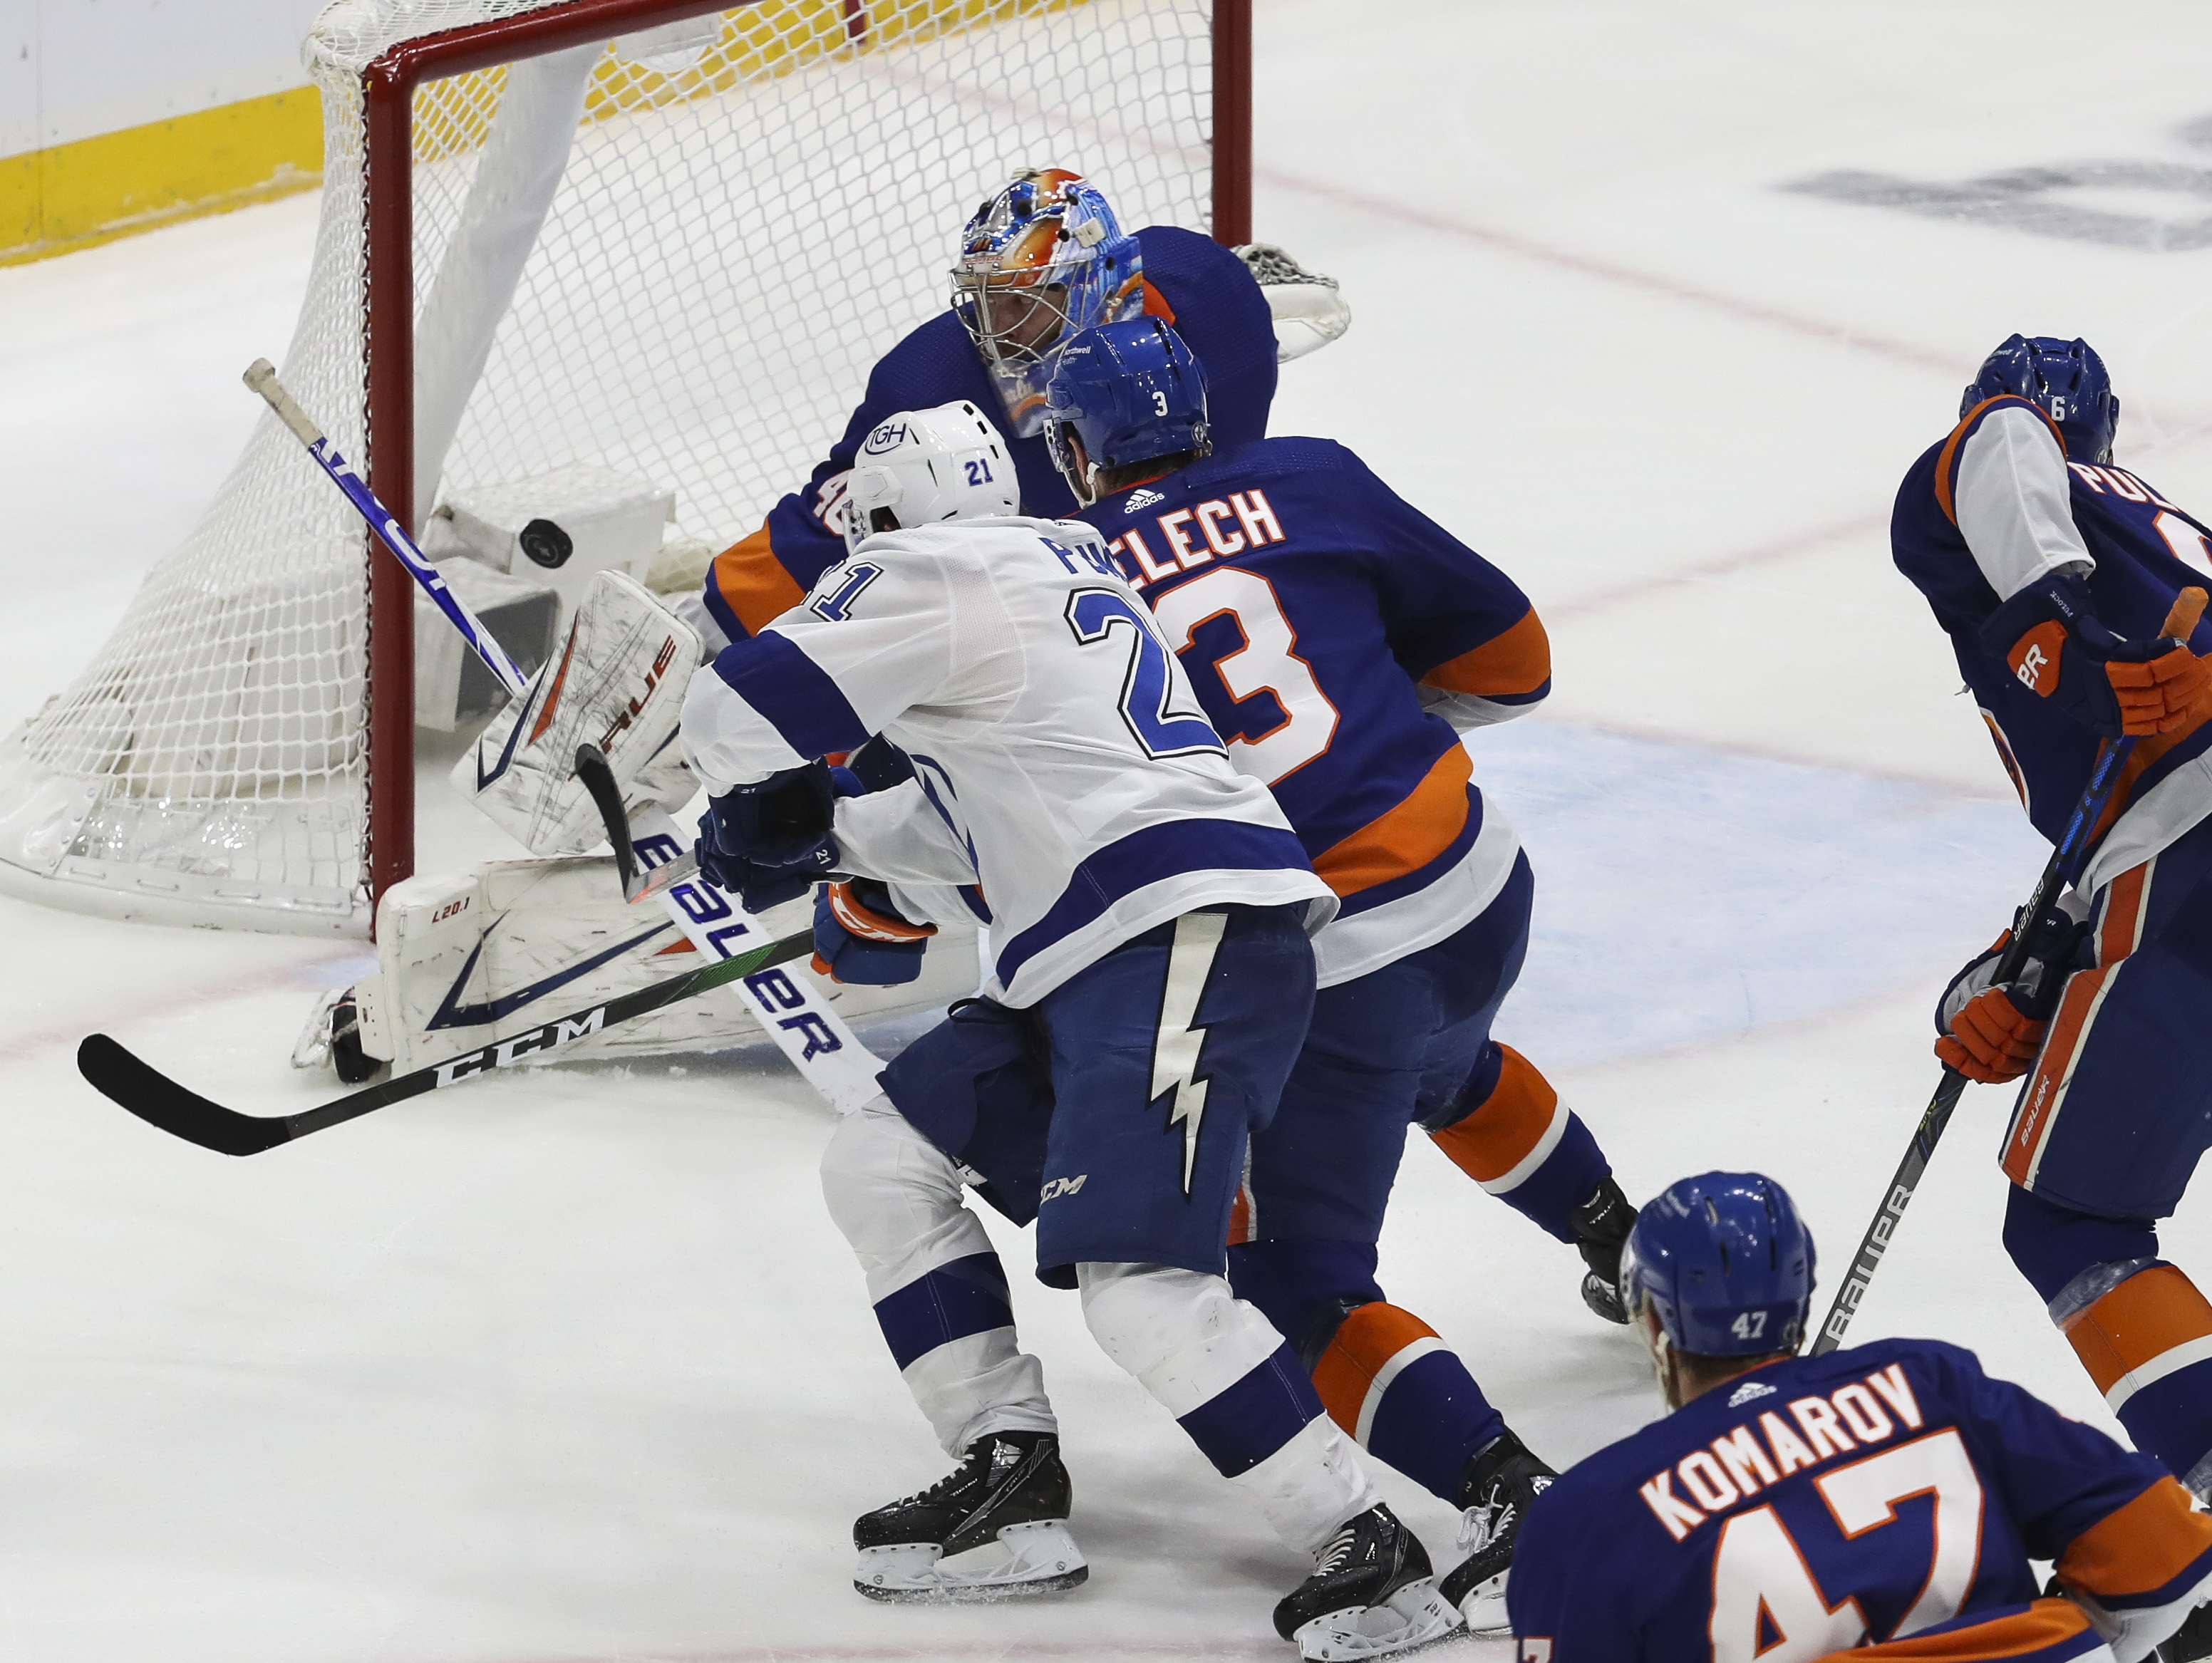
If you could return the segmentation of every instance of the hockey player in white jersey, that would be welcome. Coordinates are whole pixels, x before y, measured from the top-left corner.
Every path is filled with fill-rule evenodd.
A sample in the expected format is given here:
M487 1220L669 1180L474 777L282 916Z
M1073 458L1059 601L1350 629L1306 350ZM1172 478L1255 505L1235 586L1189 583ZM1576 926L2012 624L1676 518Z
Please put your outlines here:
M1310 1657L1374 1656L1436 1637L1460 1621L1435 1591L1421 1544L1380 1502L1361 1454L1334 1425L1283 1338L1226 1285L1224 1241L1250 1129L1266 1123L1302 1041L1316 982L1310 936L1336 907L1266 788L1235 771L1145 608L1089 527L1019 518L999 436L969 404L890 418L863 444L850 495L869 534L793 609L698 673L685 701L684 744L714 796L702 864L757 907L848 873L817 937L830 956L908 950L896 886L979 885L991 916L986 997L961 1007L883 1072L884 1096L841 1123L822 1166L830 1210L860 1259L885 1341L957 1470L939 1484L859 1520L857 1587L877 1598L999 1597L1072 1585L1085 1570L1066 1524L1071 1492L1038 1363L1017 1346L1004 1269L961 1194L963 1180L1016 1223L1036 1222L1039 1279L1079 1290L1091 1333L1318 1569L1277 1607L1276 1627ZM823 757L881 734L911 757L915 776L890 790L838 798Z

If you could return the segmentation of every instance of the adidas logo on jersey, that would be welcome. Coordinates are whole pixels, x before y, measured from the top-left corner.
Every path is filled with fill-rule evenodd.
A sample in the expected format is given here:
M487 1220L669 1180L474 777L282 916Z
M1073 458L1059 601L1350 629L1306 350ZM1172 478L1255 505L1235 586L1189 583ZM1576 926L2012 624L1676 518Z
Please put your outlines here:
M1777 1388L1762 1382L1747 1381L1737 1388L1727 1401L1729 1408L1738 1407L1764 1396L1775 1394Z
M1133 512L1149 507L1165 501L1164 494L1147 488L1140 488L1130 494L1123 504L1127 510Z

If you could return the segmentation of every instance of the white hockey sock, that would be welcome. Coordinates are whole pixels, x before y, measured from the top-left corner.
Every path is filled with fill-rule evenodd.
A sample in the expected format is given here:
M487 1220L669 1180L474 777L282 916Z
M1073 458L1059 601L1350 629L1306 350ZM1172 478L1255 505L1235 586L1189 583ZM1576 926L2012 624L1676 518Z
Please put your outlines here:
M1085 1264L1077 1267L1086 1320L1100 1346L1176 1417L1211 1461L1256 1502L1285 1544L1310 1555L1318 1551L1340 1525L1380 1501L1360 1454L1323 1413L1310 1383L1282 1338L1252 1305L1234 1298L1224 1278L1158 1265Z
M879 1096L839 1122L822 1159L821 1176L829 1211L860 1259L880 1326L906 1382L947 1453L957 1455L986 1433L1004 1430L1057 1431L1037 1359L1019 1350L1003 1271L980 1220L965 1206L957 1167Z

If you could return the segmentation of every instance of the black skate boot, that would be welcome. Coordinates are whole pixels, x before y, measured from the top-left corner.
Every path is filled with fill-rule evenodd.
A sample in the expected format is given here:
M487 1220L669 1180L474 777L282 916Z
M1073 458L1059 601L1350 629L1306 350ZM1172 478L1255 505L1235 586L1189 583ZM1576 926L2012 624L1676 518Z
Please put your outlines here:
M1460 1617L1438 1595L1424 1546L1384 1505L1378 1505L1342 1525L1317 1557L1317 1571L1276 1605L1273 1620L1280 1636L1297 1642L1302 1657L1322 1663L1376 1657L1422 1645L1458 1629Z
M1558 1474L1528 1450L1509 1429L1470 1458L1458 1498L1464 1513L1460 1545L1473 1550L1468 1557L1443 1579L1439 1590L1474 1631L1494 1630L1506 1626L1504 1592L1517 1536L1530 1505Z
M1618 1285L1623 1249L1638 1215L1615 1180L1609 1174L1589 1199L1569 1214L1577 1247L1587 1266L1581 1287L1583 1299L1594 1314L1612 1323L1625 1325L1631 1320Z
M1087 1578L1087 1563L1066 1527L1073 1490L1054 1434L1031 1431L988 1433L969 1448L958 1469L933 1486L861 1516L853 1530L860 1557L854 1584L860 1593L880 1601L975 1601L1029 1596L1076 1587Z

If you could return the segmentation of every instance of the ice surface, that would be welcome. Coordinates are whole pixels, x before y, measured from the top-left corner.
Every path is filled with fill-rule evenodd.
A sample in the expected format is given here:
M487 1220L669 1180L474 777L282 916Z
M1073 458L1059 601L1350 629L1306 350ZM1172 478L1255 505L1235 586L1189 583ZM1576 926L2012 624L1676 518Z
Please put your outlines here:
M1480 740L1477 767L1538 867L1538 939L1499 1029L1547 1068L1605 1141L1633 1193L1712 1164L1764 1167L1792 1185L1838 1270L1934 1083L1926 1011L1946 974L2000 926L2040 864L1923 604L1888 566L1883 531L1896 478L1945 428L1972 366L2012 330L2087 335L2111 361L2124 402L2121 457L2185 504L2212 495L2212 335L2202 235L2209 15L2193 4L1903 4L1273 0L1258 8L1258 233L1342 279L1358 321L1344 342L1285 371L1276 430L1331 433L1518 576L1552 626L1559 690L1542 717ZM357 947L121 926L1 900L0 1656L62 1663L592 1663L599 1660L1287 1658L1265 1617L1301 1569L1083 1333L1073 1301L1017 1279L1017 1303L1063 1411L1091 1583L1035 1608L879 1610L848 1589L850 1517L943 1470L890 1366L811 1174L828 1119L769 1054L494 1081L241 1162L167 1141L91 1096L70 1065L76 1039L98 1027L241 1107L275 1111L325 1095L283 1060L314 991L357 972ZM256 414L238 369L287 337L309 252L314 205L301 198L0 274L0 488L9 506L0 709L29 711L102 640L147 562L188 528ZM1575 1259L1415 1147L1384 1245L1385 1285L1455 1342L1527 1441L1560 1462L1620 1435L1655 1410L1635 1344L1582 1312ZM2086 1420L2113 1423L1998 1247L2000 1092L1971 1091L1857 1329L1954 1338ZM1447 1510L1395 1479L1389 1493L1448 1563ZM425 834L429 861L490 851L458 810ZM2191 1209L2166 1232L2175 1259L2212 1271L2212 1228ZM2029 47L2063 52L2060 77L2020 76Z

